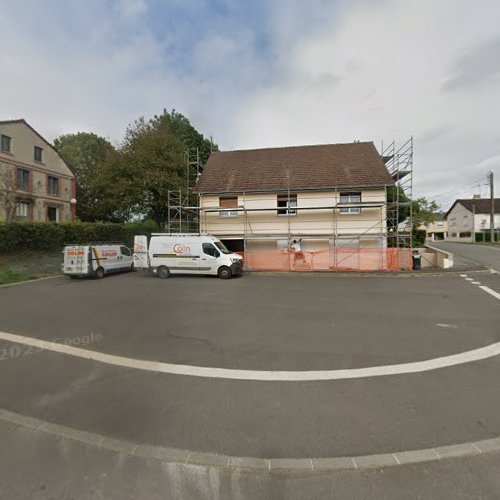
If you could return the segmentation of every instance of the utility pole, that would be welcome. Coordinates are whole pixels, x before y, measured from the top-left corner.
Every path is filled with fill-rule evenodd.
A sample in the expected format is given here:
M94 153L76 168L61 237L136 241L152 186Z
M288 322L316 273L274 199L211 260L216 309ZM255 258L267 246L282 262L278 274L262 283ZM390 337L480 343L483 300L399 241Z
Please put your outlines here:
M490 186L491 211L490 214L490 231L491 243L495 243L495 229L494 225L495 221L494 192L494 175L492 170L488 174L488 178Z
M472 221L472 241L473 245L476 241L475 232L475 215L476 213L474 201L473 200L472 209L473 214Z

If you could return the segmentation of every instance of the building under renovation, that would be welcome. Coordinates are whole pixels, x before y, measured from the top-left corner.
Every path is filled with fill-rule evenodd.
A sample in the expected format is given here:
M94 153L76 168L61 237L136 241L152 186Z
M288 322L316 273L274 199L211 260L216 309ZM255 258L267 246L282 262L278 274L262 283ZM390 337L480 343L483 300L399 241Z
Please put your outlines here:
M411 218L412 144L412 139L397 150L393 142L379 153L373 143L368 142L216 152L210 156L193 191L199 196L199 206L194 208L197 213L200 233L218 236L230 250L244 253L247 267L255 269L300 270L346 269L399 269L410 267L411 232L402 233L398 228L402 215Z

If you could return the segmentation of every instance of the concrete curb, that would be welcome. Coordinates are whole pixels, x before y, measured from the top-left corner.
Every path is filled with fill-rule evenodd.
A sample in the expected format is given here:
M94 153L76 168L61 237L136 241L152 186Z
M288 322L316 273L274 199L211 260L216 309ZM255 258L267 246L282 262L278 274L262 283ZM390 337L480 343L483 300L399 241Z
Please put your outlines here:
M247 457L237 457L208 453L201 453L158 446L139 444L112 438L51 423L35 418L0 409L0 420L12 424L16 427L30 428L33 432L42 432L124 454L171 463L231 469L241 469L270 472L316 472L370 469L436 461L453 458L476 456L487 453L500 452L500 437L478 441L432 448L361 456L322 458L277 458L271 459Z
M4 288L22 285L26 284L40 281L58 278L64 276L61 274L57 274L59 275L50 276L22 281L11 283L4 284L0 285L0 288Z
M367 271L363 272L355 271L312 271L308 272L286 271L245 271L246 275L255 277L262 276L301 276L341 277L350 277L378 278L382 277L387 278L414 278L426 276L446 276L458 274L466 272L490 272L490 268L483 265L478 266L460 267L447 269L435 268L428 268L417 271Z

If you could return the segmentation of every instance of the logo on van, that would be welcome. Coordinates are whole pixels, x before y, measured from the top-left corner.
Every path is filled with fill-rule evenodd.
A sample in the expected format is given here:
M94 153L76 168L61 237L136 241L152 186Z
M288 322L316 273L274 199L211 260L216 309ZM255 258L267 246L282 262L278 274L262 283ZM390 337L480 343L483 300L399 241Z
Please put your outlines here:
M173 246L173 250L176 254L187 253L185 252L190 252L191 250L190 246L178 243Z

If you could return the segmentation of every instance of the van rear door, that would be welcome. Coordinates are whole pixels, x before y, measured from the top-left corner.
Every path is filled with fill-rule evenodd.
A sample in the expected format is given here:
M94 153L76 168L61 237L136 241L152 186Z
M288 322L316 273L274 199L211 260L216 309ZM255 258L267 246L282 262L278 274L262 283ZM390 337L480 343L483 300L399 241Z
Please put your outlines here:
M134 238L134 251L133 255L134 263L134 268L139 269L147 269L149 266L148 251L148 247L147 236L143 235L136 235Z
M89 272L89 258L88 254L89 246L71 245L64 248L64 254L63 271L65 274L82 275L87 275Z

